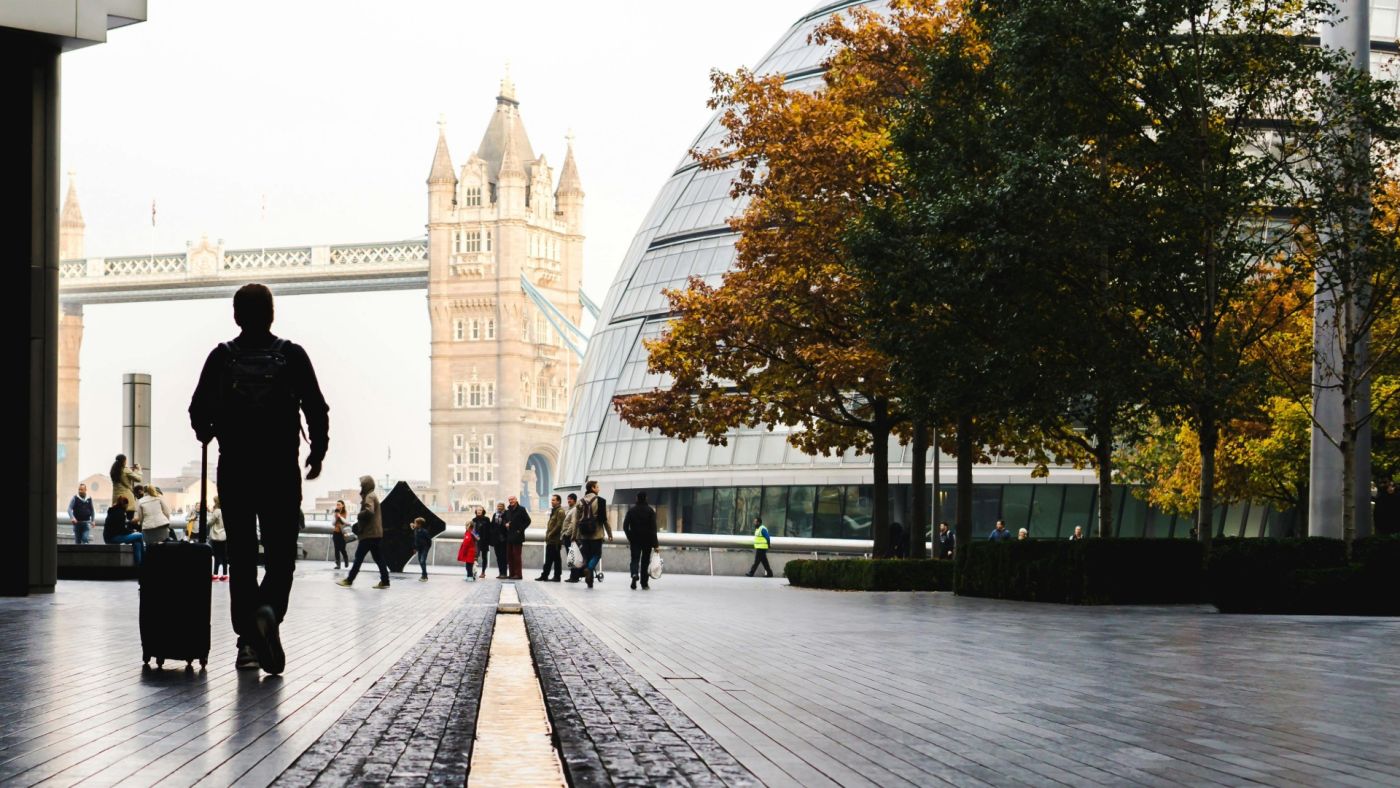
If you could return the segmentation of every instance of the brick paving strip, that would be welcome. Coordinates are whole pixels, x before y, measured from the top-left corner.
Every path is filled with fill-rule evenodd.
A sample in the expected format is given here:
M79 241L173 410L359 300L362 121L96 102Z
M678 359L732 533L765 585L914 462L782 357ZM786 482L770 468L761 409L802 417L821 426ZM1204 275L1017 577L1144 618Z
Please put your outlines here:
M547 593L524 584L519 585L526 628L554 733L571 786L746 786L762 784L715 741L568 612L555 606Z
M478 582L462 603L395 664L272 784L280 786L345 785L395 786L463 785L472 753L486 663L494 629L498 584Z

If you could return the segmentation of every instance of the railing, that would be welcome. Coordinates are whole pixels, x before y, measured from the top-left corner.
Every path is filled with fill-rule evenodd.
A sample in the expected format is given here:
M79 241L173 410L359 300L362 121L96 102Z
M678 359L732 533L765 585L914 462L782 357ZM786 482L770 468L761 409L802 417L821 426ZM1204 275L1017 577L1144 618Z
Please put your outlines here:
M346 266L355 265L388 265L421 263L427 259L427 242L411 241L395 243L331 246L329 254L329 264L334 265Z
M103 276L165 276L184 273L186 269L186 256L182 253L174 254L105 258Z
M311 247L295 247L249 250L232 250L224 253L223 269L227 271L259 270L300 267L312 265L312 251Z

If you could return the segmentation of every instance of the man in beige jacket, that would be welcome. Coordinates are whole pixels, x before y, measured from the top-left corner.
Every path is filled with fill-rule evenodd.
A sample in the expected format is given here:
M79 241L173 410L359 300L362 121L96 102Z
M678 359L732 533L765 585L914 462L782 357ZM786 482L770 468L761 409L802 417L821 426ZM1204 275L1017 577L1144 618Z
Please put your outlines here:
M352 586L367 553L372 555L380 573L380 582L372 587L376 589L386 589L390 587L389 572L381 554L381 543L383 535L379 499L375 489L375 483L372 476L367 475L360 477L361 508L356 522L352 529L358 536L356 553L351 567L346 577L338 582L340 586L348 588Z

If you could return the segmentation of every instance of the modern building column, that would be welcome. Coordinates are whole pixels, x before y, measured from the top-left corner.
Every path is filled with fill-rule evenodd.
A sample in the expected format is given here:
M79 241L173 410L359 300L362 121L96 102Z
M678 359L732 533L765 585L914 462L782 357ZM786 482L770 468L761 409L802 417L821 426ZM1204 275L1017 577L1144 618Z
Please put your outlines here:
M53 38L0 27L0 116L6 119L0 126L0 203L11 207L0 213L0 259L11 265L25 265L27 293L16 299L24 324L11 331L11 355L26 372L26 381L19 386L19 434L23 436L19 474L20 510L0 520L4 549L0 549L0 594L13 595L53 592L56 580L56 522L58 306L59 83L61 42Z

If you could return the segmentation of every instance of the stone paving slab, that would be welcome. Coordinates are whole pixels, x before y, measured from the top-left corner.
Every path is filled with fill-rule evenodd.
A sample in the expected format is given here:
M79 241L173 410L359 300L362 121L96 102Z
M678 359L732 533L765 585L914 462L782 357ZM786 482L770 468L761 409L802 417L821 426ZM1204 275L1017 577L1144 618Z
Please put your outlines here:
M468 585L467 597L369 688L319 739L308 747L272 784L286 787L359 785L380 786L462 785L466 778L476 732L483 678L495 622L497 583L481 581Z
M851 593L792 588L783 580L666 576L644 593L619 582L594 589L546 584L540 593L570 613L587 634L681 711L762 783L773 786L1086 785L1400 785L1400 670L1400 619L1220 615L1205 607L1076 607L962 598L940 593ZM594 716L583 721L604 731L608 721Z
M534 659L567 776L572 786L746 786L759 784L757 779L712 738L569 613L553 604L548 594L531 584L520 584L520 595Z

